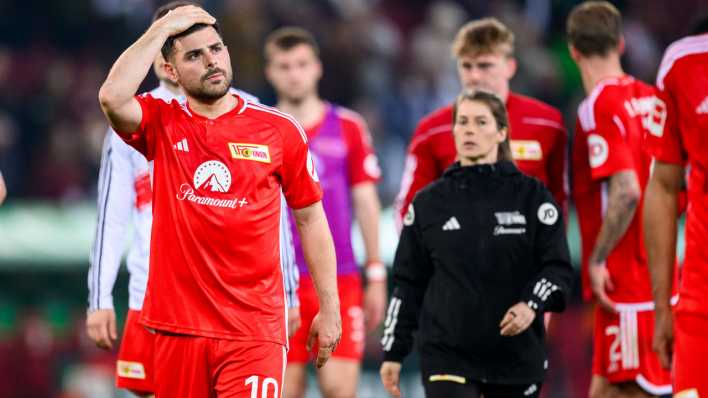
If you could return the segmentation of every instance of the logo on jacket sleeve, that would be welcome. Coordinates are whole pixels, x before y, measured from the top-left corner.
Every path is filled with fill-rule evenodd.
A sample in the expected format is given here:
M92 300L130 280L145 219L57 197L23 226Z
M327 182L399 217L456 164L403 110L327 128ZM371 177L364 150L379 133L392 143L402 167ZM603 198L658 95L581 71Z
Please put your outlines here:
M232 157L236 159L249 160L264 163L271 163L271 158L269 152L269 147L266 145L243 143L229 143L228 146L230 150Z
M559 216L557 208L553 204L546 202L539 206L538 212L537 214L540 222L547 225L551 225L555 224Z
M413 224L415 219L415 214L413 206L413 204L409 204L407 212L403 219L403 225L405 226L409 226Z
M203 162L194 173L193 182L193 186L198 190L216 192L228 192L231 185L231 174L228 168L224 163L214 160Z

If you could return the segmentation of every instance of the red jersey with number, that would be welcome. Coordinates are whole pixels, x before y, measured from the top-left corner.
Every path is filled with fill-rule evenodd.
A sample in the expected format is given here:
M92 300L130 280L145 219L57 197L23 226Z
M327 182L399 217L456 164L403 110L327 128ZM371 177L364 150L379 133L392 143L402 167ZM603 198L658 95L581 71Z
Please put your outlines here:
M681 275L678 310L708 314L708 221L708 33L681 39L669 46L664 55L657 78L658 99L654 117L659 127L648 136L649 150L657 160L682 166L688 165L688 203L685 230L685 257Z
M637 177L643 193L648 181L652 159L646 151L645 136L651 125L651 113L656 96L654 88L628 75L622 77L605 79L599 82L590 94L579 106L573 150L573 194L580 226L582 245L582 277L584 298L590 299L592 295L588 271L588 262L607 211L610 176L622 171L633 171ZM641 199L629 228L606 259L606 264L615 289L607 293L610 298L618 303L652 302L650 277L647 267L646 251L643 243L642 216L642 202Z
M141 322L148 327L169 332L235 340L269 341L286 345L284 289L280 265L280 235L281 187L290 208L303 208L321 200L322 194L308 149L306 134L293 118L272 108L249 102L235 95L237 103L234 109L215 119L203 117L174 100L168 102L145 94L137 97L142 109L142 120L136 133L119 133L124 140L154 162L153 181L153 219L149 278Z
M520 170L526 174L538 178L545 183L561 208L565 209L568 188L566 171L567 151L567 136L560 113L557 109L537 100L514 93L510 93L506 103L510 127L510 142L514 161ZM400 190L396 201L397 221L399 225L416 193L428 184L440 177L443 173L456 159L456 150L452 133L453 123L453 106L449 105L433 112L420 121L410 143Z

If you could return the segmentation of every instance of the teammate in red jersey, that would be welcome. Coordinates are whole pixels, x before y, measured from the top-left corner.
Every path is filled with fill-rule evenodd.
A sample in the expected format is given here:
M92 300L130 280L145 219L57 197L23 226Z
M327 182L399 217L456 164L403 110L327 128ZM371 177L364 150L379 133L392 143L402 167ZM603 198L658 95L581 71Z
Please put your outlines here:
M575 7L567 19L567 30L571 56L578 66L587 98L579 105L577 126L573 149L573 194L580 224L582 243L582 268L584 296L589 299L594 292L598 303L595 313L593 373L589 397L631 397L671 394L670 373L661 368L658 358L651 348L654 317L650 280L642 238L641 196L649 177L651 160L646 151L645 136L653 127L651 113L656 96L654 88L623 73L619 58L624 48L619 11L608 2L590 1Z
M338 282L343 322L342 338L327 367L318 372L319 385L324 397L355 397L357 388L366 332L374 330L383 319L387 297L386 290L386 271L379 257L378 230L380 207L376 186L380 172L367 127L362 118L354 112L322 100L317 93L317 86L322 73L317 44L310 33L300 28L287 27L271 32L265 43L266 76L275 89L278 99L277 108L294 116L305 128L324 193L323 205L331 227L336 249ZM313 283L305 268L300 244L296 239L295 250L301 277L299 293L303 328L291 338L285 381L285 393L288 398L304 397L306 385L306 365L312 358L306 346L307 328L317 310ZM367 282L363 297L359 269L353 252L351 230L354 217L360 227L365 248L367 263Z
M654 169L646 192L644 212L645 233L656 308L656 325L654 339L654 347L666 368L670 367L673 359L673 389L676 397L708 397L705 361L708 356L708 338L705 333L708 328L708 237L708 137L708 31L708 21L703 21L703 29L670 45L664 55L657 77L658 99L653 119L660 126L648 135L649 150L654 157ZM688 203L685 230L685 254L679 290L679 299L672 316L670 301L672 286L671 272L676 248L677 217L686 166L688 170Z
M505 101L510 121L511 145L515 163L522 172L540 179L545 183L560 206L565 209L567 193L566 159L567 155L567 136L560 113L557 109L539 101L510 91L509 83L515 72L517 64L513 57L514 35L508 28L493 17L469 22L459 30L451 50L456 60L460 83L468 90L481 89L493 92ZM452 132L453 108L451 104L431 113L420 121L411 140L399 194L396 201L397 221L399 226L415 194L422 188L442 175L444 170L455 161L456 155Z
M281 189L295 216L320 303L310 331L310 345L317 339L319 350L317 366L324 366L341 333L334 248L321 203L321 192L304 131L291 116L228 93L232 77L229 53L221 38L216 20L200 7L186 6L177 8L152 24L145 34L117 59L99 93L100 104L113 128L128 143L153 161L153 220L149 279L141 320L142 324L156 331L155 352L157 396L222 397L280 395L286 358L286 312L280 261L279 224ZM134 96L159 51L165 59L165 72L184 89L187 101L184 105L175 100L168 102L147 95Z

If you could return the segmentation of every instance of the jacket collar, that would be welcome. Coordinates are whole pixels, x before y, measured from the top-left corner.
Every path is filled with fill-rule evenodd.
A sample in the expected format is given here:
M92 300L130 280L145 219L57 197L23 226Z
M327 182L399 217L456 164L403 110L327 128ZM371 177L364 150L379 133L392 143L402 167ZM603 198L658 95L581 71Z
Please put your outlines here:
M444 177L461 176L471 176L475 175L484 176L507 176L517 174L521 173L512 161L501 161L491 164L485 164L469 166L461 166L459 161L457 161L444 172Z

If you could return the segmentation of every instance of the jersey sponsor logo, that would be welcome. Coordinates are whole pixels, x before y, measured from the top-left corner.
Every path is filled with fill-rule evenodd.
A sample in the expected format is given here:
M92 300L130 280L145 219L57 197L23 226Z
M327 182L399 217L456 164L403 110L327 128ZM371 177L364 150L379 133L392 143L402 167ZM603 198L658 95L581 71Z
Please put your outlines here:
M409 226L413 224L415 219L415 214L414 209L412 204L409 204L407 212L403 219L403 225L405 226Z
M510 143L513 159L518 160L541 160L543 157L543 153L541 143L535 140L510 140Z
M188 184L185 183L180 186L180 193L176 195L177 199L183 201L187 201L202 205L212 206L215 207L230 208L234 209L243 207L249 204L245 198L220 199L197 195L193 188Z
M587 138L589 153L589 161L592 168L600 167L607 161L609 153L609 146L605 138L597 134L590 134Z
M238 159L255 161L263 163L271 163L271 158L269 152L269 147L266 145L243 143L228 143L229 149L233 158Z
M174 147L172 148L178 151L189 152L189 150L188 143L186 138L184 138L172 146Z
M508 228L501 225L499 225L495 227L493 234L494 236L505 235L520 235L525 234L526 230L527 229L522 227L518 228Z
M458 230L462 229L457 219L453 216L443 225L442 230L444 231L448 231Z
M372 153L372 154L367 155L364 161L363 166L364 170L369 177L377 179L381 176L381 168L380 170L378 159L376 155Z
M219 192L223 193L228 191L231 185L231 174L228 168L224 163L214 160L202 162L195 172L193 179L193 185L197 190L204 191Z
M559 217L559 213L556 207L552 203L546 202L539 206L538 210L537 215L540 221L544 224L548 225L552 225L556 223Z
M145 379L146 377L145 370L143 364L138 362L136 362L117 360L117 372L119 377L135 379Z
M699 114L708 114L708 96L706 96L702 101L696 108L696 113Z
M307 170L312 179L316 182L320 181L315 164L313 157L311 153L308 148L307 161L307 165L306 163Z
M525 216L518 211L512 212L494 212L498 224L503 225L521 224L524 225L526 224L526 220Z

